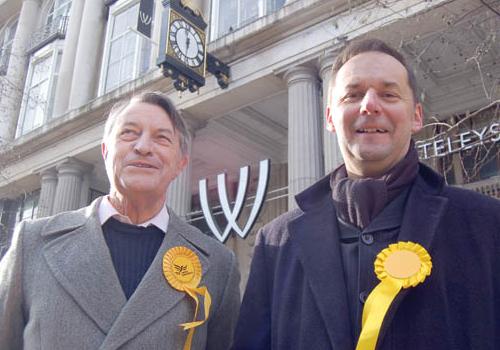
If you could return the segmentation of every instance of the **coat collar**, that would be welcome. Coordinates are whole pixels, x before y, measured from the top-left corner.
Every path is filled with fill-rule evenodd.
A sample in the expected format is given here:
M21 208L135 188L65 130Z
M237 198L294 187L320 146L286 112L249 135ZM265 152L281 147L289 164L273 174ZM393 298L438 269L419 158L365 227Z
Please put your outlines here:
M310 282L312 291L329 335L333 348L353 348L356 340L353 340L349 322L338 315L348 315L348 302L340 249L339 236L334 205L331 199L331 192L328 175L301 193L296 196L296 201L304 213L289 223L290 238L304 267L305 274ZM432 257L432 245L435 234L447 205L447 199L440 195L444 185L443 178L425 165L419 163L419 173L409 193L399 236L399 241L411 241L419 243L427 249ZM397 309L410 290L404 290L392 306L384 321L379 337L380 345Z
M419 173L411 190L406 204L404 216L398 240L403 242L410 241L421 244L428 251L432 260L433 252L433 243L437 230L446 210L448 203L448 199L441 194L444 187L444 180L441 176L425 165L419 163ZM421 285L414 288L402 290L392 304L385 318L379 334L378 344L382 344L384 338L387 331L390 327L393 319L399 307L409 293L418 292L418 288L426 288L426 282ZM432 272L426 281L434 278ZM433 270L438 269L441 267L433 265Z
M116 349L135 336L156 320L171 310L185 297L184 293L174 290L163 277L162 260L166 251L175 246L184 246L194 251L199 258L202 266L203 277L209 269L208 246L194 229L182 221L170 210L170 219L167 233L151 265L134 293L127 302L118 278L98 220L97 210L99 203L99 198L88 207L77 211L64 213L51 218L41 234L47 238L43 254L51 271L60 284L74 299L81 308L98 326L107 336L100 348Z

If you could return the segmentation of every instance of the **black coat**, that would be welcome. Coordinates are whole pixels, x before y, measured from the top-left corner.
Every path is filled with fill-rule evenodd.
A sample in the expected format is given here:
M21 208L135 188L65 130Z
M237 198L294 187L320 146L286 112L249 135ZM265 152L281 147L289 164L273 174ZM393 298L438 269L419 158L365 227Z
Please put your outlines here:
M410 191L398 240L417 242L424 246L432 257L433 267L431 275L419 286L401 291L386 316L381 330L377 349L409 350L414 349L500 349L500 201L466 190L446 186L440 176L421 164L419 174ZM302 350L354 349L357 341L353 338L349 321L348 303L340 252L339 234L332 214L335 216L328 176L296 196L300 209L293 210L279 217L262 229L258 235L248 283L241 309L233 350L250 349L261 350L270 349Z

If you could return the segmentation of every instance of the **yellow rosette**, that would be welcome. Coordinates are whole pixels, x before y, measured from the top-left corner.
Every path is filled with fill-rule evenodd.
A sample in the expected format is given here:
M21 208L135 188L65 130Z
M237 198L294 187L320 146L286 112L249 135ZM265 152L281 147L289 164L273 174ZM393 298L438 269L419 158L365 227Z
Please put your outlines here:
M179 325L185 330L190 330L183 349L190 350L195 328L203 324L208 319L211 303L211 297L206 286L198 286L201 280L202 273L202 269L200 261L197 255L191 250L185 247L179 246L170 249L166 252L163 258L163 272L167 281L172 287L189 295L195 302L195 312L192 322L184 323ZM199 307L198 294L204 298L204 310L205 318L202 320L196 320Z
M364 306L362 317L362 330L357 345L356 350L370 350L375 349L379 333L381 327L385 316L392 302L402 288L407 288L414 287L420 283L424 282L425 278L430 275L432 267L431 258L426 249L417 243L409 242L399 242L390 245L378 254L374 263L375 272L380 282L369 295Z

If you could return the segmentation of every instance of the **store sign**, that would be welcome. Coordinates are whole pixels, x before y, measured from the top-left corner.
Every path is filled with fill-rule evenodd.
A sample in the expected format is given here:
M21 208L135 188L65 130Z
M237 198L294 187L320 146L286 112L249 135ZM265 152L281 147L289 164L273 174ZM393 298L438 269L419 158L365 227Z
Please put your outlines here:
M488 143L494 143L500 141L500 122L495 122L476 130L465 131L456 135L444 138L440 138L430 141L418 141L415 143L420 155L420 159L425 159L437 157L440 157L457 152L470 149Z
M256 195L249 217L243 229L240 228L237 222L243 208L247 191L249 180L250 166L241 167L236 197L232 210L228 199L226 185L226 174L222 173L217 176L217 181L218 195L222 210L227 222L226 227L222 231L213 216L208 202L207 183L206 178L199 181L199 194L202 210L206 221L210 229L217 239L224 243L227 239L231 230L232 230L242 238L246 238L253 226L263 205L268 186L270 171L270 159L260 161L259 167L259 174Z

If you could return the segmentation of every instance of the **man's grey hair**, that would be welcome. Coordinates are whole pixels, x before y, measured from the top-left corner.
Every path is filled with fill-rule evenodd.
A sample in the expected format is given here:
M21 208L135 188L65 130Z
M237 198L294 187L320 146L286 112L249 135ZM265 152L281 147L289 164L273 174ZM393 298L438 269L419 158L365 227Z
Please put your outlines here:
M188 155L188 147L190 140L190 135L184 119L180 114L171 100L161 92L143 92L126 99L122 100L114 104L111 109L105 124L103 139L105 141L111 134L118 118L122 111L133 102L138 102L145 103L157 106L166 112L173 126L174 130L179 136L180 148L183 155Z

